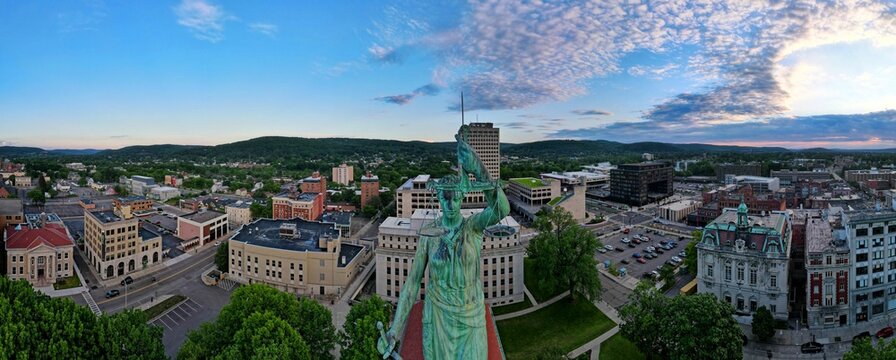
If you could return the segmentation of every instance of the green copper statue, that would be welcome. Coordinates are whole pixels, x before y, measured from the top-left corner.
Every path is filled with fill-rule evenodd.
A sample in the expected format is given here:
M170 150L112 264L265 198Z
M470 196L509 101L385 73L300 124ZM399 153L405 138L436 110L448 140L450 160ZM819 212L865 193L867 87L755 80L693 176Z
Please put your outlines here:
M477 155L468 143L469 129L465 124L456 134L459 175L446 177L429 185L436 190L441 207L441 217L435 220L430 227L422 229L412 267L400 293L394 319L388 332L383 333L376 346L384 358L400 358L395 348L396 342L404 330L409 312L417 298L425 270L429 267L423 311L423 349L425 360L448 359L486 359L488 351L483 290L481 279L481 261L480 256L484 229L497 223L510 213L508 201L497 179L493 180ZM465 220L461 214L460 209L465 193L470 191L483 191L489 207ZM472 174L476 180L470 180L468 174Z

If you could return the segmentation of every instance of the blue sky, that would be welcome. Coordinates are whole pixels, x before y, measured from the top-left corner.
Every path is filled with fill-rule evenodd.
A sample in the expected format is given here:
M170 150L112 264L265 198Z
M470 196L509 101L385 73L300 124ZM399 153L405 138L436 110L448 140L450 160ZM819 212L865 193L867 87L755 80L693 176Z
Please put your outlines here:
M341 136L448 142L459 123L458 94L464 90L469 119L493 122L502 128L502 141L517 142L561 138L710 143L802 147L873 148L896 147L896 6L892 1L790 2L671 1L638 3L606 1L546 2L483 1L426 3L417 1L309 2L250 2L199 0L127 2L84 1L28 2L0 0L0 144L52 148L107 148L154 143L217 144L268 135L318 137Z

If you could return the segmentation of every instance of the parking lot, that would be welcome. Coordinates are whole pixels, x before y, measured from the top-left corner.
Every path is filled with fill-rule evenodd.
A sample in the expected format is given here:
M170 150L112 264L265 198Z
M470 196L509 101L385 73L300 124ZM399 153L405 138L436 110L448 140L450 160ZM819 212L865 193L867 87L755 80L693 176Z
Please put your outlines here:
M181 323L185 321L198 312L203 308L203 306L189 298L152 322L152 324L162 327L168 331L176 328Z
M684 251L688 239L680 240L677 236L669 235L660 235L655 231L647 230L640 227L636 227L628 234L617 233L601 239L603 245L610 245L615 246L616 250L603 253L597 253L596 258L602 265L607 259L619 269L625 268L629 276L641 277L645 274L658 269L674 256L678 256L680 251ZM643 256L646 252L645 249L649 246L659 249L661 240L672 240L678 243L678 246L670 250L663 250L662 254L657 253L658 257L653 259L645 259L646 263L642 264L636 261L632 254L639 253ZM632 240L635 234L645 235L649 237L649 241L634 245L634 247L630 247L621 241L624 237ZM629 264L622 263L623 260L627 260Z

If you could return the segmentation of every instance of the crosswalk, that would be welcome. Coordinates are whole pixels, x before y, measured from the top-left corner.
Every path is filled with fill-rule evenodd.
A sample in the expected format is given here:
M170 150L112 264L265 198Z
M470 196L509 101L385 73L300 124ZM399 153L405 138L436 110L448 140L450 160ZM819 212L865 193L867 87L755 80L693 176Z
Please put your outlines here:
M223 279L217 283L217 286L227 291L231 291L234 288L239 285L238 283L232 280L228 279Z
M86 291L85 291L81 293L87 303L87 304L89 308L94 314L98 316L102 314L102 313L99 307L94 300L90 293Z

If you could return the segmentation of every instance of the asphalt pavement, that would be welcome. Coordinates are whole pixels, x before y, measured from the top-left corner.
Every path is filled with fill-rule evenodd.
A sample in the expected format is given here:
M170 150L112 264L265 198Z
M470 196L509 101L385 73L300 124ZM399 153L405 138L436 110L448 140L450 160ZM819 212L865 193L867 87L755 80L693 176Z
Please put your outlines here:
M635 227L629 234L615 233L601 239L603 245L611 245L618 250L595 254L596 258L602 265L607 259L618 268L625 268L629 276L634 276L640 278L645 274L658 269L674 256L678 256L679 251L684 251L686 242L680 241L676 236L666 236L660 235L655 232L651 233L639 227ZM678 246L661 254L655 259L645 259L646 263L644 264L639 263L633 254L638 253L643 256L646 252L645 250L649 245L659 249L661 240L672 240L678 242ZM645 235L649 237L649 241L638 244L631 247L621 241L624 237L632 240L635 234ZM629 264L622 263L623 260L627 260Z

